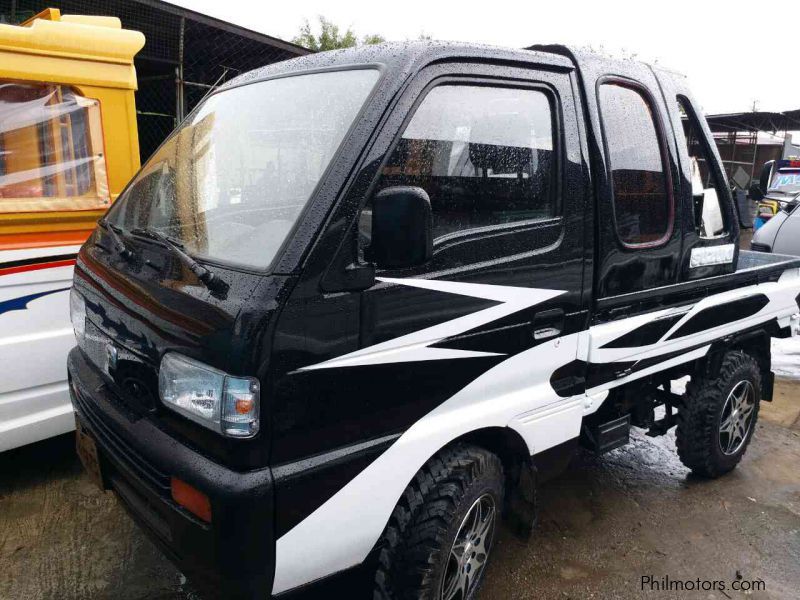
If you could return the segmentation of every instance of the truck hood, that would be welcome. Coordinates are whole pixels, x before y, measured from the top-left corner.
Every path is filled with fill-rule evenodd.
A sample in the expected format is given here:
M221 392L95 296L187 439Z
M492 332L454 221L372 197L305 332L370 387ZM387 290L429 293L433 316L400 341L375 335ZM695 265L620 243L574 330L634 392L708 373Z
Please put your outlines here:
M239 440L228 440L191 422L161 405L158 392L158 371L162 357L168 352L177 352L228 373L265 379L271 338L269 334L279 307L278 297L290 290L291 277L241 272L210 265L205 265L229 285L225 293L213 293L167 249L149 241L127 236L124 241L135 257L128 262L119 253L97 246L98 237L105 248L111 247L100 230L96 230L79 252L72 288L84 298L86 309L86 333L79 346L128 407L133 418L145 417L158 421L160 426L199 448L211 458L238 468L251 468L265 464L267 448L265 444L245 444ZM234 451L234 441L239 447L257 445L248 452ZM108 364L113 354L114 369Z
M789 216L786 212L780 210L753 234L752 242L756 244L761 244L773 248L777 233L784 222Z
M102 333L113 339L114 343L138 355L147 362L158 364L164 352L172 350L181 352L220 368L227 368L229 361L229 341L237 316L259 281L259 277L235 275L222 269L214 269L215 274L230 284L227 293L216 296L207 288L166 249L151 243L125 241L134 252L134 258L130 261L95 245L96 231L80 251L75 270L75 289L85 297L87 308L87 319Z
M800 191L794 192L784 192L776 190L771 190L765 195L764 200L770 200L777 201L782 203L789 202L796 199L800 198Z

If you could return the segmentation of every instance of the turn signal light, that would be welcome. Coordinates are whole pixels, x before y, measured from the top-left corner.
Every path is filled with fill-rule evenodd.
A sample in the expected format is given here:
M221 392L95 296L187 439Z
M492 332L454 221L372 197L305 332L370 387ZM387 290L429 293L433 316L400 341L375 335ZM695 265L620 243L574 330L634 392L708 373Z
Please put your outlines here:
M176 477L171 477L171 493L174 501L202 520L206 522L210 523L212 519L212 514L210 501L208 497L197 489Z

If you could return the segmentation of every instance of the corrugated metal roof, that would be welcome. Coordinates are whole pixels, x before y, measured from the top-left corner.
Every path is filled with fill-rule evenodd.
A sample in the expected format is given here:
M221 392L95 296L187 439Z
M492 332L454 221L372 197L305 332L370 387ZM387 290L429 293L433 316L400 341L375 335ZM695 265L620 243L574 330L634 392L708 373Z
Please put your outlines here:
M772 132L795 131L800 130L800 109L781 112L770 112L762 111L707 115L707 119L712 132L749 131L761 131Z

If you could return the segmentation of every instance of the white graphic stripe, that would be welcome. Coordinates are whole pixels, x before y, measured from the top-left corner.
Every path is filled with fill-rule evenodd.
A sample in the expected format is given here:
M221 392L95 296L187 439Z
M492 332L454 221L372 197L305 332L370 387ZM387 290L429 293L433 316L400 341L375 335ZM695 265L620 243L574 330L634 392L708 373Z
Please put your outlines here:
M303 367L299 371L344 367L492 356L503 356L499 353L429 347L445 339L458 335L509 315L544 302L566 292L558 290L540 289L434 280L379 278L380 281L500 302L502 303L431 327L402 336L323 362Z
M416 422L389 448L310 515L277 540L273 594L278 594L313 580L360 563L377 541L400 495L419 468L434 454L451 440L479 427L505 427L519 414L563 401L550 386L549 379L553 369L576 359L578 334L571 334L555 340L549 340L499 363L472 381L453 396ZM577 427L574 432L554 431L551 440L554 444L577 434ZM525 441L533 446L534 441L526 429L519 431ZM581 416L577 414L575 424L579 426Z
M687 312L686 308L670 309L611 322L592 327L588 362L595 364L605 364L633 360L642 360L654 358L697 345L711 342L725 335L763 323L797 311L795 299L799 280L796 268L788 271L776 282L768 282L720 293L705 298L694 304ZM703 310L750 297L759 294L767 295L769 303L754 315L703 330L688 336L668 339L680 328ZM682 311L686 313L656 342L650 345L615 348L605 348L606 344L652 320Z
M771 300L768 306L752 317L665 344L663 339L679 326L679 322L656 344L639 348L606 349L601 346L653 318L683 311L687 308L665 310L608 323L537 345L493 366L412 425L393 445L311 514L277 540L273 593L280 593L362 562L375 544L406 485L422 465L443 446L470 431L488 427L510 427L520 434L532 455L578 435L583 415L596 411L607 395L607 390L705 355L709 349L708 342L771 318L786 320L799 311L795 299L800 288L800 269L786 270L779 280L708 297L687 311L681 322L705 307L721 304L737 296L763 292ZM430 331L477 316L484 322L486 312L502 308L511 314L510 305L531 306L534 295L541 294L540 302L563 292L421 280L386 280L392 282L492 299L505 303L426 330L428 334L413 341L415 333L348 355L366 358L386 348L402 358L404 349L414 346L416 352L428 349ZM685 347L687 352L569 398L560 397L549 383L552 372L578 358L594 363L608 363L633 358L654 357ZM699 342L705 345L693 350L687 350ZM514 291L498 299L505 289Z

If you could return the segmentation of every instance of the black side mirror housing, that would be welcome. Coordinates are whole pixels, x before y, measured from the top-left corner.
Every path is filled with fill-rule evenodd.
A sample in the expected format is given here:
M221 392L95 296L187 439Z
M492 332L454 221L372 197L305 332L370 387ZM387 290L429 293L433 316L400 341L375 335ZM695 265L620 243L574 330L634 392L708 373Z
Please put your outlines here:
M760 201L765 197L759 184L754 182L750 185L749 193L750 199L756 202Z
M763 165L761 173L759 179L759 186L762 199L766 194L768 189L772 174L775 163L775 160L769 160Z
M371 243L365 256L382 268L403 268L423 264L431 259L433 253L432 232L432 212L429 196L422 188L409 186L394 186L381 190L373 198Z

